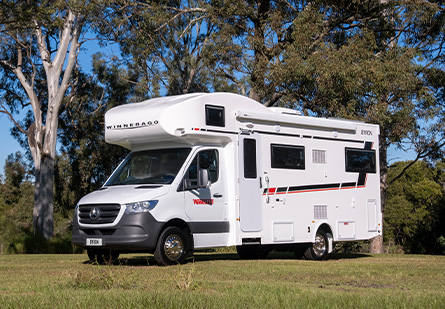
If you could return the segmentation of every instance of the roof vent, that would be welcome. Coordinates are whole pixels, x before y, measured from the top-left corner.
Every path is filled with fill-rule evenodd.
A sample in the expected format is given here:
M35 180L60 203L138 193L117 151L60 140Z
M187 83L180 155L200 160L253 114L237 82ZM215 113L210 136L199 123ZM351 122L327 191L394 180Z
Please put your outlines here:
M299 111L287 108L277 107L271 107L268 109L278 114L289 115L294 115L301 116L301 112Z

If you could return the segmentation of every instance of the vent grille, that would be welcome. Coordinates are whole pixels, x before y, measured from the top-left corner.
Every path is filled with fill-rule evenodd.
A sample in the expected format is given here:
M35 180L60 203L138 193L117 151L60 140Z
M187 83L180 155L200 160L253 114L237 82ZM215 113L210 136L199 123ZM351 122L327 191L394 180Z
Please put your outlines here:
M84 204L79 206L78 210L79 222L85 224L106 224L113 223L117 217L121 208L120 204ZM90 216L90 212L95 207L97 216L96 218Z
M323 150L313 149L312 152L313 163L326 164L326 150Z
M314 205L314 219L327 219L327 205Z

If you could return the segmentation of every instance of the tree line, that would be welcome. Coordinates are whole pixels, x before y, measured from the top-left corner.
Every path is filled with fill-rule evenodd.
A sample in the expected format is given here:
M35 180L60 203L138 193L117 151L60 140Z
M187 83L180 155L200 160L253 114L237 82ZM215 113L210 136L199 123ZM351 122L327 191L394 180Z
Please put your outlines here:
M445 7L441 1L387 0L349 1L235 0L134 1L124 0L20 1L4 0L0 5L0 112L6 115L14 125L12 133L27 151L25 156L32 165L33 195L32 232L49 240L54 235L55 215L72 208L81 196L99 186L119 160L125 155L125 151L103 143L103 112L116 105L163 95L172 95L203 91L230 91L248 96L267 106L282 106L301 110L305 115L362 120L380 125L380 159L382 203L391 201L390 190L423 160L436 166L436 162L442 160L445 141L444 126L445 75L444 71ZM93 70L84 72L77 61L84 43L92 37L102 45L114 44L120 48L117 55L91 54ZM390 177L387 151L390 146L412 150L417 154L413 161L397 169L398 173ZM384 206L385 223L389 215ZM27 115L23 120L18 118L19 113Z

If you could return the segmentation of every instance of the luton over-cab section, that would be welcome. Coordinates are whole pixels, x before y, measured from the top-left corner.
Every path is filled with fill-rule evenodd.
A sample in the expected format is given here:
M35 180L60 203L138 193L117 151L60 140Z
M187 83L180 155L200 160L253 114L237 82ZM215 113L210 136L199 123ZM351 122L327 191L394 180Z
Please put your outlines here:
M72 243L86 249L90 258L99 262L116 259L121 252L151 252L160 266L182 263L197 250L235 245L240 258L265 258L271 250L294 251L297 256L322 261L332 251L334 242L366 240L382 234L382 219L379 186L379 126L361 122L301 116L299 112L284 108L269 108L244 96L227 93L197 93L152 99L139 103L126 104L110 109L105 116L105 141L132 150L101 188L83 197L76 207L73 223Z

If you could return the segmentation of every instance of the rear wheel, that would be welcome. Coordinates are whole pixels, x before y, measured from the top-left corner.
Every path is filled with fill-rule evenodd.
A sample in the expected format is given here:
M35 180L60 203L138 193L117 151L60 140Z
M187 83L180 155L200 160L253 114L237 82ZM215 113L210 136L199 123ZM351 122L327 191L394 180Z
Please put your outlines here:
M309 260L322 260L326 259L327 256L329 251L329 243L327 235L325 231L323 230L318 230L315 237L315 242L306 249L304 253L304 257Z
M154 255L156 261L159 266L164 266L184 263L187 256L188 246L187 237L186 233L182 230L176 227L167 227L161 234L158 241Z

